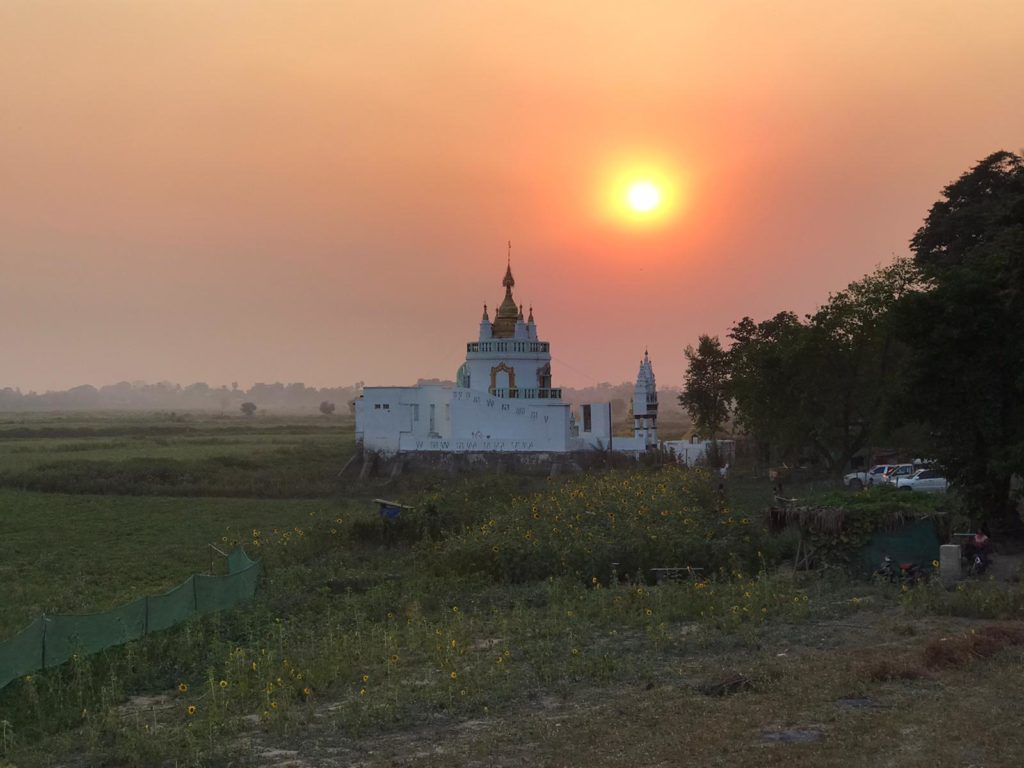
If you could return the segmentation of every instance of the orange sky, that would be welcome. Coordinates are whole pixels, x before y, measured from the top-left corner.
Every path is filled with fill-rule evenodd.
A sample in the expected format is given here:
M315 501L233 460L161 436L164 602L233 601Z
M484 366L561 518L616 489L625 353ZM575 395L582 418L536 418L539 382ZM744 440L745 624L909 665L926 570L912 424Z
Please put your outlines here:
M1007 2L596 2L325 2L234 0L4 0L0 13L0 385L39 390L118 380L299 381L312 385L412 383L418 376L452 377L477 329L482 305L501 301L506 239L511 239L517 298L533 305L542 338L552 342L556 386L631 379L646 345L663 386L682 381L682 349L704 331L721 335L743 314L761 318L787 308L803 313L906 246L942 187L989 152L1024 145L1024 3ZM603 211L609 187L621 173L645 164L677 183L684 199L660 226L636 227Z

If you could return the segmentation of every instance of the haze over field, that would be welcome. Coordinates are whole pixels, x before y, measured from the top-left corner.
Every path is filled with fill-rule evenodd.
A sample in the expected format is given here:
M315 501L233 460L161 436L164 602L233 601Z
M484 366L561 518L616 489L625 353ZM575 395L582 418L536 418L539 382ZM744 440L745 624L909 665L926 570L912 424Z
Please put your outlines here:
M312 386L412 383L419 377L452 378L478 325L482 304L498 304L509 238L518 299L534 306L541 337L552 342L556 386L631 379L645 347L651 351L660 384L679 384L684 366L682 348L703 332L722 334L739 317L807 310L905 247L944 185L996 149L1019 150L1024 134L1024 103L1013 86L1024 69L1024 6L1019 2L558 2L150 2L13 0L0 7L0 385L42 390L119 381L303 381ZM634 178L654 178L666 193L662 215L644 220L609 202Z

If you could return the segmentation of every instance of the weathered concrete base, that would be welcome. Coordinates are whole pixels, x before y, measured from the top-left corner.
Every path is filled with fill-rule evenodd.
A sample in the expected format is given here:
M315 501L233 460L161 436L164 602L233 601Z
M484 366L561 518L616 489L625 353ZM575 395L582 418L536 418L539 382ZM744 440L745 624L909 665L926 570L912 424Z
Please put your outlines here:
M940 545L940 575L942 580L945 585L952 585L962 577L961 558L961 550L959 545L955 544Z

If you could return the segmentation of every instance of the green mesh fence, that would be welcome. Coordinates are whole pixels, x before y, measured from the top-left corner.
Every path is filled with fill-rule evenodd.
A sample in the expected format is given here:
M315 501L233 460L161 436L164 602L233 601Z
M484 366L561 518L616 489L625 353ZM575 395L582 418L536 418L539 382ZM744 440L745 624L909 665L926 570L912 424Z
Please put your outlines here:
M863 572L869 574L878 569L886 555L898 562L911 562L923 565L928 565L939 557L940 541L933 521L928 519L908 523L893 531L878 531L860 552L860 567Z
M231 608L240 603L252 599L256 590L259 574L259 563L250 559L243 549L238 548L228 556L229 574L224 576L193 575L179 586L162 595L145 597L103 613L73 616L42 616L17 635L0 644L0 689L17 678L43 668L56 666L68 660L75 654L87 655L140 638L147 634L169 628L181 623L193 615L210 613Z
M194 576L190 576L184 583L162 595L149 597L148 631L152 632L169 628L181 623L195 613L195 597Z

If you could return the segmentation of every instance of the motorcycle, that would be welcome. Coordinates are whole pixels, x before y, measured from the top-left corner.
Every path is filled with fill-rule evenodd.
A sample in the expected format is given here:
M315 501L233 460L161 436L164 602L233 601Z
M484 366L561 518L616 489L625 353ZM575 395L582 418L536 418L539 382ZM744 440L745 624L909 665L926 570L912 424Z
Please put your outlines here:
M930 577L930 571L924 566L912 562L900 563L885 555L880 566L875 572L875 576L890 583L912 586L918 583L926 583Z

